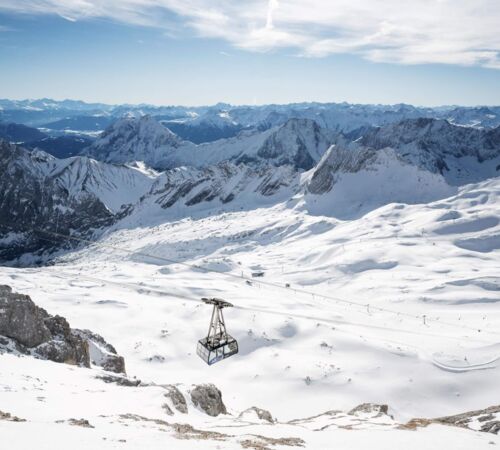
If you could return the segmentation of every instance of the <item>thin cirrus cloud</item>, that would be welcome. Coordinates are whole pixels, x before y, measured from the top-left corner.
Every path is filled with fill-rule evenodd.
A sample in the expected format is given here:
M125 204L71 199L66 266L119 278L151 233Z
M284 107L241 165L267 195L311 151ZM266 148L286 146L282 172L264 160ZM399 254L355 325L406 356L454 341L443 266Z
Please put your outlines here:
M500 69L500 35L498 28L500 21L500 0L237 0L0 0L0 9L29 14L57 14L69 20L77 20L104 17L127 23L166 29L174 14L181 27L194 32L197 36L224 39L236 47L252 51L268 51L280 48L288 48L305 57L321 57L341 53L356 54L371 61L405 64L418 64L439 63Z

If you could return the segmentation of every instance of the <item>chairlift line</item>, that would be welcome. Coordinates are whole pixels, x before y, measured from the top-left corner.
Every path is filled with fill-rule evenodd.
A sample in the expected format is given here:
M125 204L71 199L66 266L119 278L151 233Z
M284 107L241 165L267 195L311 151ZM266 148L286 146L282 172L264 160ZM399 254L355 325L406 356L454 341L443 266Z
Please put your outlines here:
M207 273L214 273L240 280L243 278L247 284L252 285L252 279L248 277L192 264L142 252L128 249L121 247L78 237L41 229L33 228L24 230L39 233L43 233L68 240L72 240L130 254L154 259L195 269L201 270ZM422 320L424 314L420 315L416 315L381 307L372 307L380 312L404 316L413 319ZM330 300L350 306L357 306L363 310L367 309L365 304L320 294L319 296L326 300ZM465 325L460 325L445 321L439 320L442 325L465 329L470 331L479 332L483 331L490 334L500 335L500 333L489 330L483 330ZM268 281L263 281L259 280L258 284L260 289L260 284L281 289L287 289L286 286ZM307 295L318 295L311 291L294 288L294 294L300 293ZM439 319L427 317L426 316L426 324ZM59 241L45 237L40 238L52 242L59 243ZM3 228L10 228L14 233L19 231L0 223Z

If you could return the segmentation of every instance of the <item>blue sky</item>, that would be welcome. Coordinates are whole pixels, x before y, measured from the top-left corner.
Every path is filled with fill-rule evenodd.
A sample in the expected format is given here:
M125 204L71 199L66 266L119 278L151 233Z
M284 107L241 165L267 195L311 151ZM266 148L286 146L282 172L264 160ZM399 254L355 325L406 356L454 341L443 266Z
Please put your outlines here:
M18 1L0 0L0 98L70 98L111 103L183 104L188 105L212 104L220 101L239 104L285 103L303 101L370 103L410 103L420 105L475 104L500 104L500 73L499 44L489 31L490 19L478 17L471 26L484 23L485 35L475 31L468 39L474 40L475 46L452 39L449 44L437 34L435 41L407 27L397 30L372 18L371 10L365 11L366 27L374 27L369 36L364 36L353 19L351 28L321 23L322 16L311 15L303 24L301 5L295 0L297 10L284 11L281 23L279 13L281 4L274 0L259 3L262 8L248 11L224 10L224 2L216 9L200 19L200 10L184 10L181 2L166 0L154 9L137 7L141 0L135 0L133 13L120 11L121 3L110 11L98 9L88 12L79 10L81 2L40 0ZM335 1L313 0L328 13ZM450 34L459 25L447 24ZM204 0L191 0L184 3L195 4Z

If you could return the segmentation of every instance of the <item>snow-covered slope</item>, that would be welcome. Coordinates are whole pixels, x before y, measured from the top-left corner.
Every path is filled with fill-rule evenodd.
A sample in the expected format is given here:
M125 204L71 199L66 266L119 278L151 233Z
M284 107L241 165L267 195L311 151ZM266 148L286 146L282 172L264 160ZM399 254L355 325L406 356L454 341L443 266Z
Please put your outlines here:
M451 187L442 176L406 162L391 148L385 148L377 151L366 147L347 148L340 146L332 146L316 167L305 176L305 188L307 193L304 198L304 205L310 213L346 218L362 215L369 211L390 203L403 203L407 204L426 203L449 196L456 192L456 188Z
M95 380L91 371L1 355L4 385L0 400L6 411L28 420L18 428L64 433L66 441L80 435L93 444L104 436L110 447L123 438L132 449L145 442L151 447L171 441L173 430L162 422L192 424L196 429L217 431L233 436L216 441L195 436L197 448L233 448L249 434L303 439L305 448L324 449L336 442L343 448L391 446L434 448L444 441L481 449L499 437L461 429L426 428L411 432L393 429L413 417L436 417L494 405L499 373L499 215L499 178L458 188L455 195L425 204L390 203L352 221L310 215L290 202L248 210L207 214L161 222L151 219L152 203L140 215L127 217L110 229L102 242L138 254L92 246L67 255L52 266L27 269L2 268L0 281L28 294L49 311L66 316L74 327L92 329L108 338L126 360L128 374L146 382L144 387L122 387ZM196 341L205 335L211 310L198 301L203 296L223 297L236 305L225 314L229 332L239 340L240 354L208 368L195 354ZM209 419L189 404L189 413L168 416L161 405L166 402L161 385L178 384L181 391L203 382L214 382L221 390L231 416ZM347 411L363 402L387 403L395 421L382 417L357 421L337 411ZM250 405L265 408L280 420L277 425L241 422L236 417ZM55 420L87 419L96 429L83 430ZM16 423L0 424L12 437ZM256 271L264 273L263 278L251 278ZM189 449L194 441L183 439ZM27 443L19 437L13 442Z

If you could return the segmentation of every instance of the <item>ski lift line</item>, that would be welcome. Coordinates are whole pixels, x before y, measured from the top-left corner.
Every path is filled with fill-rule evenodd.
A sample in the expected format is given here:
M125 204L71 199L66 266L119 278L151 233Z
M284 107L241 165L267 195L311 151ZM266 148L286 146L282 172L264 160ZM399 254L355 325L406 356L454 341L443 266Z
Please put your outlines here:
M127 249L117 246L94 241L87 239L35 228L29 230L39 233L44 233L68 240L72 240L113 250L154 259L195 269L204 271L206 273L214 273L240 280L240 279L256 283L252 278L221 271L179 261L164 257ZM318 294L307 290L293 287L294 293L300 293L306 295L314 295L319 298L338 302L359 307L364 310L366 309L366 303L360 303L347 300L322 294ZM476 332L483 332L500 336L500 333L489 330L482 330L477 328L464 325L460 325L434 318L426 317L426 323L435 322L452 327L465 329ZM422 320L425 314L412 314L372 305L371 310L402 316L413 319ZM277 283L259 280L257 283L267 286L289 291L290 289ZM43 239L53 242L58 242L53 239L41 237ZM2 225L6 228L10 228L14 232L18 230Z
M32 228L31 231L48 234L69 240L75 240L81 242L131 254L156 259L183 266L204 271L207 273L215 273L238 279L243 279L240 276L226 272L219 271L215 269L209 269L204 267L175 260L159 256L126 249L117 246L101 243L87 239L62 234L40 229ZM423 314L416 315L380 307L373 306L372 309L378 311L419 320L422 320ZM464 325L460 325L449 322L427 317L427 323L431 321L452 327L460 328L476 332L481 332L476 328ZM326 300L332 300L338 302L365 308L366 304L359 303L346 300L321 294L315 295ZM258 284L274 287L280 289L288 289L280 284L259 280ZM309 295L316 294L307 290L294 288L294 292ZM488 330L483 331L490 334L500 335L500 333ZM43 239L54 242L58 242L53 239L41 237ZM242 277L249 282L253 280L248 277Z
M377 330L381 330L397 332L408 334L443 338L452 340L463 341L463 337L445 336L439 334L395 328L391 328L346 320L336 319L331 319L284 311L274 310L236 305L232 308L239 310L286 317L293 317L297 319L325 323L331 325L336 325L335 330L347 334L353 335L359 337L359 332L354 332L339 328L338 325L351 326L357 326ZM190 301L195 303L204 304L205 302L198 297L180 294L180 293L168 292L156 289L145 288L139 285L131 283L118 282L85 275L62 272L59 270L54 275L61 278L65 276L71 278L79 278L94 282L98 282L116 286L132 290L138 294L151 295L156 295L160 297L170 297ZM491 342L473 338L475 342L492 345ZM404 343L398 343L402 345L408 345Z
M31 230L49 234L69 240L75 240L89 244L137 255L165 261L170 263L177 264L194 269L204 270L207 273L216 273L234 278L241 279L242 277L230 273L219 271L215 269L210 269L200 266L182 262L159 256L131 250L125 249L121 247L109 245L86 239L52 232L47 230L33 229ZM419 320L422 320L424 315L416 315L375 306L371 308L378 311ZM476 332L481 332L482 330L464 325L460 325L449 322L427 317L427 323L431 321L437 322L444 325ZM324 299L347 304L350 306L354 305L363 308L367 305L321 294L315 295ZM265 281L260 281L257 283L281 289L288 289L279 284ZM314 296L313 292L307 290L294 288L294 292ZM484 330L485 333L499 335L500 333L488 330ZM54 242L58 242L53 239L41 237L43 239ZM248 281L253 281L247 276L242 278Z
M252 307L248 307L237 305L232 305L236 309L244 311L256 312L287 317L292 317L303 320L326 323L331 325L333 324L337 326L336 330L349 334L357 335L358 337L359 333L351 332L344 330L338 328L338 325L349 325L388 331L387 327L354 322L348 320L330 319L285 311L273 310ZM66 276L72 278L78 277L84 279L94 282L99 282L132 290L138 294L155 295L162 297L166 297L177 298L197 303L206 303L197 297L182 294L175 292L168 292L156 289L145 288L137 284L111 281L95 277L59 271L54 276L59 277ZM400 332L409 334L444 338L454 340L462 341L464 337L445 336L432 333L394 328L390 328L389 331ZM491 342L473 338L474 341L486 344L491 344Z

